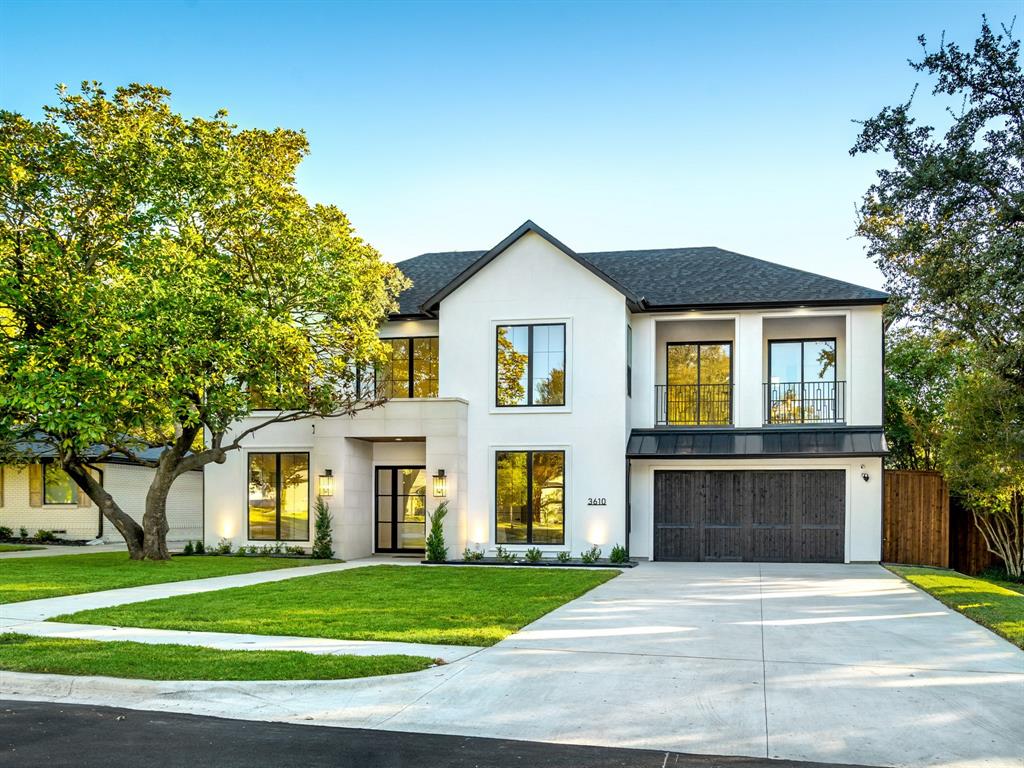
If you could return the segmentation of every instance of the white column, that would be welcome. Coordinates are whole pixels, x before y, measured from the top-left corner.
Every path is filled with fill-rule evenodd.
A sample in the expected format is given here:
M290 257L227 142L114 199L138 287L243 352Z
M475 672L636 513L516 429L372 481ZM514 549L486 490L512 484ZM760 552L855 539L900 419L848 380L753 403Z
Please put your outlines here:
M735 416L735 427L760 427L763 423L763 384L764 380L763 363L763 325L761 313L741 313L736 322L736 347L734 351L735 391L734 396L736 401Z

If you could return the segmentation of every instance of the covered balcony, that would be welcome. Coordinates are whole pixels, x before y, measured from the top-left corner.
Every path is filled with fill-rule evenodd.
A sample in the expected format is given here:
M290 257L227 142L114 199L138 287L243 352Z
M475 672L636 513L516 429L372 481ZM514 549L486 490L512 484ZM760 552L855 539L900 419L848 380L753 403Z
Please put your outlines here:
M845 325L842 318L819 317L812 320L778 319L765 321L765 377L762 396L764 425L838 424L846 422Z
M733 366L735 332L733 320L683 320L661 323L657 325L658 374L655 389L655 426L705 427L734 425L734 399Z

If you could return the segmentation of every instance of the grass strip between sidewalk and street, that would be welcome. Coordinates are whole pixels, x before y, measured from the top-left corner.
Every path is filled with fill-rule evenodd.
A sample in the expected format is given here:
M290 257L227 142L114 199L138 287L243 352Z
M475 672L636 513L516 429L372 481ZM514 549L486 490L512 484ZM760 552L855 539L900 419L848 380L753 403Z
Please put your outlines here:
M16 544L0 543L0 553L36 550L44 549L40 546Z
M889 565L888 569L934 597L944 604L1005 638L1019 647L1024 648L1024 594L1018 591L984 579L971 577L952 570L924 567Z
M0 571L0 604L130 587L323 564L334 561L262 557L207 556L173 557L167 561L132 561L126 551L98 553L4 559Z
M618 575L618 571L557 568L510 568L376 565L294 579L83 611L56 617L51 621L165 629L478 646L490 646L556 608Z
M0 669L19 672L177 681L256 681L293 680L336 680L396 674L424 670L436 663L431 658L405 655L362 656L306 653L299 651L222 650L195 646L28 636L14 633L0 634Z

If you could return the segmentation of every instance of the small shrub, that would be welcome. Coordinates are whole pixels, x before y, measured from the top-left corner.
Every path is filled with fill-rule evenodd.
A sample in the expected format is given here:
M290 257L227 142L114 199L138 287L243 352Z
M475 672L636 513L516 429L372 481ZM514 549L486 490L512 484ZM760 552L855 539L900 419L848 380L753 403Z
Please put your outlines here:
M447 560L448 549L445 543L443 528L443 521L448 512L448 501L443 501L430 517L430 530L426 539L426 559L431 562L443 562Z
M311 552L312 557L318 559L330 559L334 557L332 532L333 518L329 506L319 495L315 504L315 527L314 540Z
M194 555L194 546L191 540L184 545L182 552L183 555Z
M610 563L620 564L628 562L628 554L626 548L623 546L616 544L612 549L609 558Z
M273 546L272 551L273 554L282 554L284 551L284 545L281 541L276 541Z
M218 543L215 549L215 553L221 555L226 555L232 553L232 544L230 540L226 538L221 538Z
M567 551L559 551L556 556L559 563L566 563L571 561L571 553Z
M289 554L301 555L305 555L305 550L303 547L296 545L291 546L287 546L284 551Z
M0 538L7 539L13 537L13 530L6 526L0 526Z
M205 554L206 550L204 542L201 540L197 540L194 546L194 550L195 554L200 555Z
M602 554L602 550L595 545L592 545L590 549L581 552L581 561L586 564L593 564L597 562Z
M477 550L471 549L470 547L466 547L463 552L463 560L469 562L482 560L483 556L483 553Z
M509 563L515 561L515 555L510 551L499 544L496 548L496 558L500 561Z
M26 527L20 527L19 530L19 536L23 539L28 538L28 531Z
M246 546L243 545L238 547L235 553L236 556L243 556L247 554L250 549Z
M537 563L541 561L543 557L542 551L536 547L530 547L525 554L525 559L531 563Z
M41 542L54 542L58 540L57 536L51 530L39 529L36 533L36 539Z

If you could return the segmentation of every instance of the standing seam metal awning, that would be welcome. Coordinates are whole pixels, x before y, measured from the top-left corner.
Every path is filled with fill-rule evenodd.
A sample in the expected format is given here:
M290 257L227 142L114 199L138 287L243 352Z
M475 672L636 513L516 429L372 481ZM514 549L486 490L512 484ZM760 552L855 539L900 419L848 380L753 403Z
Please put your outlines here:
M809 458L883 456L888 452L882 427L811 427L807 428L779 428L743 430L725 429L708 430L685 428L651 429L633 429L627 444L626 457L632 459L657 458L677 459L738 458Z

